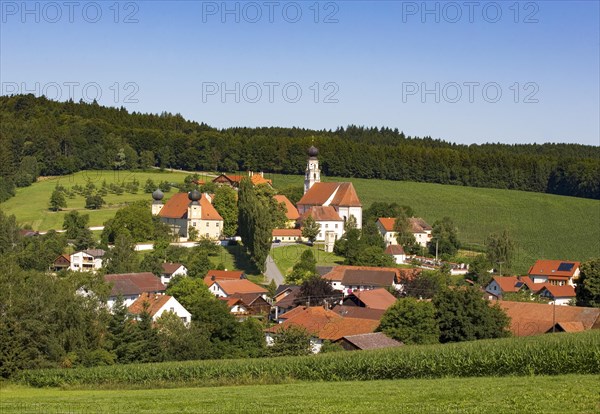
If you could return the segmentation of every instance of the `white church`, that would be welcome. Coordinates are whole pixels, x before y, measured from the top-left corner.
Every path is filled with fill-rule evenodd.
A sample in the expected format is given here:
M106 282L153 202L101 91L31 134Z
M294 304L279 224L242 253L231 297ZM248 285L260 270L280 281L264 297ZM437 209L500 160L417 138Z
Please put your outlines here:
M304 194L297 204L298 211L300 214L299 223L310 215L321 226L321 231L317 237L316 241L324 241L328 244L333 243L336 239L341 238L344 232L344 225L351 216L356 220L357 228L362 228L362 205L352 183L348 182L331 182L321 183L320 178L321 173L318 158L318 149L311 145L308 151L309 157L305 173L304 188Z

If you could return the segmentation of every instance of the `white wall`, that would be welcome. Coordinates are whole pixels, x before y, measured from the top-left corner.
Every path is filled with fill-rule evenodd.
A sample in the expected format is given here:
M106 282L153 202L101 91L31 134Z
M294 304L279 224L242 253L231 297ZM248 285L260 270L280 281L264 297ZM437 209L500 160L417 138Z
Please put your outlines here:
M341 221L316 221L321 226L321 230L317 236L316 241L325 241L325 231L331 231L335 232L337 239L341 238L343 234L344 230L344 223Z
M173 297L171 297L156 313L153 317L153 320L156 321L163 313L168 312L172 312L176 314L184 323L188 324L191 320L191 314Z
M70 270L75 271L94 271L102 267L102 257L95 258L92 256L83 252L76 252L69 257L71 262L70 266Z

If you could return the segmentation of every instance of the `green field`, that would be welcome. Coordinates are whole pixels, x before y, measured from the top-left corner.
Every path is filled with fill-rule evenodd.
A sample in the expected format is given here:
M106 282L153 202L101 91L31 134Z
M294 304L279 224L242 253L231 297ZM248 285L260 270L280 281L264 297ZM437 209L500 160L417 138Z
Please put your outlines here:
M27 224L31 225L33 229L43 231L51 229L61 229L64 216L70 210L79 210L90 215L90 226L102 226L105 221L113 217L116 211L126 203L141 200L151 200L151 195L143 192L143 187L147 179L152 179L157 184L161 181L180 183L189 174L174 172L89 171L83 171L72 175L44 178L28 187L17 189L16 196L0 204L0 208L7 214L14 214L21 225ZM121 195L109 194L103 197L106 202L106 206L99 210L85 210L85 198L78 195L73 199L67 198L67 209L54 213L47 208L50 196L56 185L60 184L68 189L77 184L83 186L89 181L93 182L98 189L106 179L107 184L116 183L124 183L132 181L135 177L140 183L140 188L137 194L125 193ZM172 188L171 193L178 191Z
M329 383L325 382L301 382L285 384L228 387L184 388L149 390L63 390L55 388L38 389L9 385L0 389L0 413L111 413L309 413L487 413L591 413L600 411L600 400L598 391L599 375L563 375L558 376L547 376L492 378L448 378L433 380L397 380Z
M365 208L375 201L392 202L411 206L416 213L431 224L445 216L451 217L457 226L460 240L464 243L483 245L485 238L491 233L508 229L517 243L517 250L514 271L524 274L537 259L585 260L600 256L600 201L595 200L519 191L397 181L357 179L352 178L322 177L323 181L352 181ZM302 185L304 176L268 175L277 189L292 185Z
M273 248L270 253L275 263L283 275L285 276L299 260L302 252L312 248L303 244L292 244L290 245ZM333 266L341 264L343 262L344 258L331 253L325 252L322 248L317 245L312 247L313 253L317 261L317 266Z
M416 212L431 224L444 216L450 216L458 227L460 240L464 243L482 245L488 234L508 229L517 243L516 263L513 269L519 273L525 273L535 260L542 258L557 259L586 260L600 255L600 201L595 200L518 191L383 180L349 179L353 182L365 208L375 201L395 202L413 207ZM7 214L15 214L20 224L30 224L35 230L60 229L65 211L56 213L49 211L47 207L51 192L57 183L69 187L75 184L84 185L89 178L99 187L104 179L109 183L130 181L135 177L142 186L148 178L158 181L182 182L187 173L169 172L88 171L71 175L43 180L29 187L17 189L17 196L1 204L0 208ZM123 203L139 200L148 200L149 196L140 190L138 194L106 195L108 206L98 211L85 211L83 197L67 200L69 208L81 209L90 214L90 226L101 226ZM303 176L268 175L277 189L292 185L302 185ZM326 177L326 181L342 181L347 179Z

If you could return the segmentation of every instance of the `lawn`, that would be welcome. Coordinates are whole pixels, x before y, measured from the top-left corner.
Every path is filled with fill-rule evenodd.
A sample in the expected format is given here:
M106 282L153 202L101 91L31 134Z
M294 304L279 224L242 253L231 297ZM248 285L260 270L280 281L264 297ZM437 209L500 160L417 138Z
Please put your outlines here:
M341 264L345 258L324 251L321 246L316 245L312 247L302 244L292 244L290 245L273 248L270 253L277 266L283 275L285 276L299 260L301 255L305 250L312 249L317 262L317 266L333 266Z
M151 179L157 184L162 181L181 183L188 174L184 173L155 171L149 172L114 171L83 171L72 175L44 178L28 187L17 189L16 196L0 204L0 208L7 214L14 214L21 225L27 224L31 225L33 229L43 231L51 229L61 229L65 213L71 210L78 210L90 215L90 226L102 226L105 221L113 217L116 211L126 203L141 200L151 200L150 194L144 193L143 188L147 179ZM131 182L135 177L141 185L137 195L125 192L121 195L107 194L104 198L106 206L99 210L85 210L85 198L78 195L73 199L67 198L67 207L64 211L53 212L48 209L48 203L53 190L59 184L69 189L76 184L83 186L89 181L93 182L98 189L106 179L107 184ZM166 197L178 190L173 189Z
M517 244L517 249L514 270L523 275L537 259L585 260L600 256L600 201L596 200L520 191L397 181L357 179L352 178L322 177L322 181L352 181L365 209L375 201L392 202L411 206L418 214L431 224L445 216L451 217L457 226L460 240L464 243L482 246L489 233L509 230ZM303 185L303 176L275 175L268 175L276 188Z
M483 413L487 412L502 413L526 412L530 413L591 413L600 410L600 399L597 388L600 377L593 375L563 375L559 376L456 378L413 380L394 380L351 382L297 382L289 384L140 390L63 390L55 388L36 389L5 384L0 391L0 413L10 413L129 413L313 413Z

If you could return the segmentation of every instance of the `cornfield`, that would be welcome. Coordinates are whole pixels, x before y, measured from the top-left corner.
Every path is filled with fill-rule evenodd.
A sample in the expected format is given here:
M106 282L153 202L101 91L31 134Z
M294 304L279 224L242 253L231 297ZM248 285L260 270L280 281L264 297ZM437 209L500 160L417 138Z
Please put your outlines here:
M204 386L279 383L295 381L341 381L417 378L544 375L572 374L600 374L600 330L573 334L556 334L524 338L515 338L426 346L411 346L373 351L344 352L302 357L287 357L235 360L196 361L122 365L89 368L32 370L23 372L16 378L17 382L37 387L98 387L102 388L145 387Z

